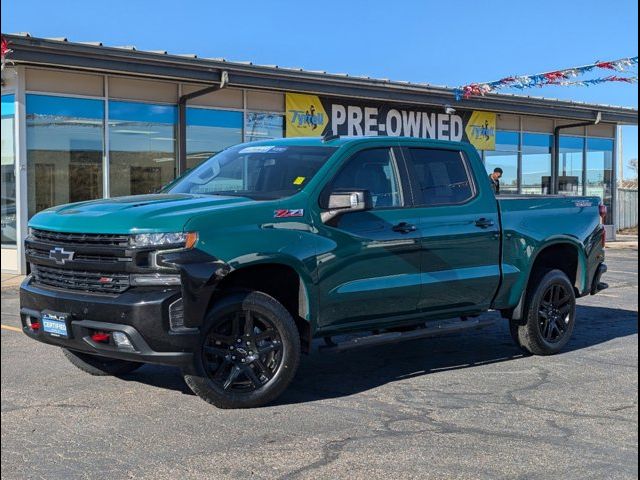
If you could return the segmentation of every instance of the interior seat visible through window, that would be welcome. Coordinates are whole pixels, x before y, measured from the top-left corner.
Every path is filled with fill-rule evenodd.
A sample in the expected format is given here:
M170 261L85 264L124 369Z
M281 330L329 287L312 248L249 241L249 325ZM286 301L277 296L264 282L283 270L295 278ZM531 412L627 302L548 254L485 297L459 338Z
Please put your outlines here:
M373 198L374 208L401 206L398 177L388 148L365 150L354 155L349 161L347 165L338 175L333 184L333 190L369 190Z
M420 200L422 205L430 206L460 204L472 198L474 194L472 184L461 152L453 150L443 150L420 148L410 148L412 165L416 175L415 181L419 187L421 194Z

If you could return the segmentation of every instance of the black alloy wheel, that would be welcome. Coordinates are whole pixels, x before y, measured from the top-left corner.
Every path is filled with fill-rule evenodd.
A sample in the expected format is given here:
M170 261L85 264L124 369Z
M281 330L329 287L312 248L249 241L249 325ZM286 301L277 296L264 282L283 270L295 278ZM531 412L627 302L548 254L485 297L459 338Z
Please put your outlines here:
M238 312L233 312L220 319L219 323L209 332L203 347L203 356L206 371L210 379L224 390L229 390L239 392L248 392L261 387L267 383L275 376L282 365L282 340L275 326L267 317L254 310L245 310Z
M573 307L574 296L569 293L564 285L560 284L551 284L544 292L538 308L539 325L540 333L545 340L550 343L558 343L567 332L570 321L570 317Z
M216 300L204 321L200 346L194 354L193 365L183 368L183 375L186 383L200 398L220 408L250 408L262 406L276 399L293 380L299 364L301 351L300 334L291 313L274 298L260 291L239 291L229 293Z
M510 329L512 337L519 346L530 353L538 355L548 355L558 353L569 341L575 327L576 301L576 293L572 283L564 272L559 270L551 270L537 275L531 280L527 294L526 307L523 320L510 320Z

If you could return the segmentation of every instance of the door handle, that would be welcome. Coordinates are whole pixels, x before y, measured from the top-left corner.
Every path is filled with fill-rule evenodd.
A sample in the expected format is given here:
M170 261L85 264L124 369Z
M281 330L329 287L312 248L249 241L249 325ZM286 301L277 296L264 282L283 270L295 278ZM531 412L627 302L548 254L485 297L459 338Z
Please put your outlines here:
M485 229L494 226L495 222L493 220L485 218L481 218L477 220L476 219L475 224L476 226Z
M415 232L418 228L414 225L410 224L406 222L402 222L392 227L392 231L404 234Z

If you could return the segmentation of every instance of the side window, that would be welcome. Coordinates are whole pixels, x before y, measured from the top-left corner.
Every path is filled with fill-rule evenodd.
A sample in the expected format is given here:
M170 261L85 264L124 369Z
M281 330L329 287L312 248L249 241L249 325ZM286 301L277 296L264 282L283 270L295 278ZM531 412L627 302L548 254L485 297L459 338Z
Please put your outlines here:
M402 206L403 202L397 165L390 149L385 148L363 150L352 156L331 183L331 191L342 190L369 190L372 194L374 208L397 207Z
M408 148L411 154L409 160L412 164L416 176L415 180L419 188L418 199L421 205L432 206L458 204L463 203L474 196L474 188L466 164L463 153L459 151L418 148Z

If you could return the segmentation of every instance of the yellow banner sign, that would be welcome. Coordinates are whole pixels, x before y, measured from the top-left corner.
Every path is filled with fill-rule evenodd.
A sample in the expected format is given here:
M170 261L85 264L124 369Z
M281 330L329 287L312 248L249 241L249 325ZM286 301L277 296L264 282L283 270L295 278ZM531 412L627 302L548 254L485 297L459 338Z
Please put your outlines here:
M473 111L473 112L467 123L465 130L470 143L474 145L479 150L495 150L496 134L496 113L477 111Z
M313 95L286 93L286 137L310 137L321 136L324 129L329 122L328 116L318 96Z
M306 94L286 93L286 137L318 137L326 133L333 133L349 136L372 136L389 135L469 142L479 150L495 150L496 138L496 113L480 111L472 111L448 112L436 107L427 108L403 107L380 102L345 101L344 99L335 99Z

